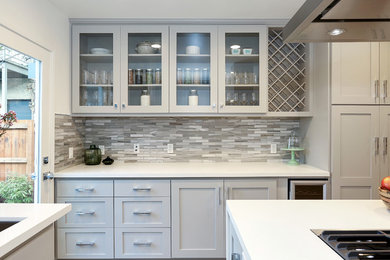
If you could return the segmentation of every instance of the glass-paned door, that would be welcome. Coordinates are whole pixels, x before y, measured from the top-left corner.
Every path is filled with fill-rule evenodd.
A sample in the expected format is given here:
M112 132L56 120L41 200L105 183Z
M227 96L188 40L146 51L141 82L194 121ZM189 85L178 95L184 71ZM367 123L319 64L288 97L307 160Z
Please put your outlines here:
M180 26L171 28L171 85L171 112L217 112L216 98L217 96L217 59L216 61L217 52L216 48L217 43L216 32L216 27L210 26Z
M168 26L123 26L121 30L122 34L122 53L126 54L122 56L122 68L124 68L122 75L122 104L121 111L131 113L159 113L168 112Z
M266 112L266 94L267 80L266 76L267 66L267 61L266 28L261 26L236 26L222 27L218 30L221 44L220 51L220 65L220 89L219 96L220 112L237 112L241 113Z
M119 111L118 103L119 93L119 47L120 31L118 27L111 27L107 26L97 27L80 26L73 28L73 62L73 106L74 112L94 112L98 113L111 112L115 112Z
M22 53L0 44L0 203L30 203L39 201L39 180L34 178L39 170L39 134L40 120L39 116L40 102L39 102L41 66L40 61Z

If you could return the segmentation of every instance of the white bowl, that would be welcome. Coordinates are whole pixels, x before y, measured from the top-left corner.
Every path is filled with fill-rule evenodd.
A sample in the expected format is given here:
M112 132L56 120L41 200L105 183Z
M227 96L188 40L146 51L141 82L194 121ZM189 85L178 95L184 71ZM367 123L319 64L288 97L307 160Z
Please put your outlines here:
M105 48L93 48L90 50L91 54L110 54L111 52L111 51Z
M200 53L200 47L198 46L194 46L195 45L191 46L187 46L186 49L186 54L193 55L199 55Z

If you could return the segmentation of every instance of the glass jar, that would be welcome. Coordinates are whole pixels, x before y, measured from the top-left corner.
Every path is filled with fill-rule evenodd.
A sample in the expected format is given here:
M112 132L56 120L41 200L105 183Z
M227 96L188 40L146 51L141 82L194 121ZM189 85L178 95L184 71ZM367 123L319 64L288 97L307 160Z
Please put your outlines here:
M148 91L149 90L143 90L142 93L140 102L141 104L141 106L150 106L150 95Z
M185 69L184 78L184 84L193 84L193 77L191 68L187 68Z
M244 105L242 106L248 105L247 96L247 95L245 92L241 94L241 95L240 105Z
M200 83L205 84L210 84L209 81L210 83L209 78L209 73L208 68L203 68L202 73L202 82Z
M155 84L161 84L161 70L160 68L156 68L155 73Z
M128 72L128 84L134 84L134 71L133 69L129 69Z
M177 84L183 84L183 72L181 68L178 68L177 71Z
M199 68L195 68L193 74L193 84L201 84L201 72Z
M153 84L153 70L151 69L147 69L146 72L146 84Z
M198 104L198 97L197 90L192 90L190 91L189 100L189 106L197 106Z
M147 70L146 69L142 69L142 84L147 84L147 78L146 73L147 75Z
M235 92L233 96L233 100L232 105L239 105L239 94Z
M257 100L257 96L255 92L252 92L251 95L250 105L254 106L257 105L258 101Z
M245 84L249 84L250 82L249 76L247 72L244 72L243 75L243 82L241 83Z
M143 80L143 74L141 69L136 69L135 76L135 84L142 84Z

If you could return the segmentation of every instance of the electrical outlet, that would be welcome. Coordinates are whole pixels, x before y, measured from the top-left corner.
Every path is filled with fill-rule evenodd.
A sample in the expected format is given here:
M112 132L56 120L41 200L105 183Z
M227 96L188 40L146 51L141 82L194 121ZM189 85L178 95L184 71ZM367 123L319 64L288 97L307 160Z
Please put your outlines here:
M73 148L74 147L69 147L69 159L72 159L74 157Z
M277 153L277 144L271 144L271 152L270 150L271 154L273 154Z
M101 149L101 154L104 155L105 155L105 149L104 145L99 145L100 151Z
M167 153L171 154L174 153L174 149L173 144L167 144Z
M134 145L133 149L134 153L140 153L140 145L138 144L134 144Z

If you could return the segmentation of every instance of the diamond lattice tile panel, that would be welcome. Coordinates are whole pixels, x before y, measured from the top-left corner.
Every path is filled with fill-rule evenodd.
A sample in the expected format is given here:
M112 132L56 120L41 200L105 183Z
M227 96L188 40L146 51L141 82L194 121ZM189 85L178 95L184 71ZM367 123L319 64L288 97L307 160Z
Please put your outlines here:
M282 32L282 28L269 28L268 49L268 57L269 103L269 112L300 112L305 111L308 109L306 105L306 63L306 46L302 43L283 43Z

